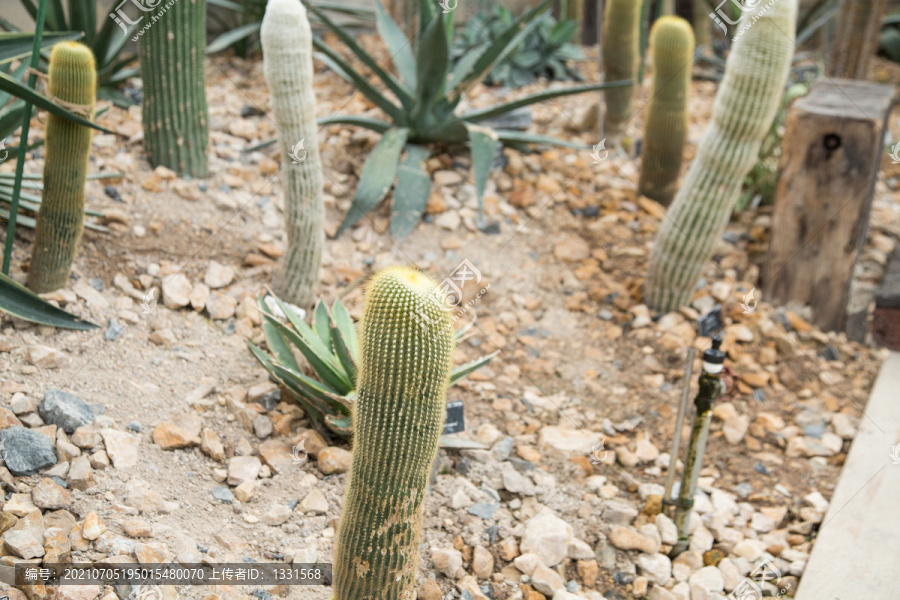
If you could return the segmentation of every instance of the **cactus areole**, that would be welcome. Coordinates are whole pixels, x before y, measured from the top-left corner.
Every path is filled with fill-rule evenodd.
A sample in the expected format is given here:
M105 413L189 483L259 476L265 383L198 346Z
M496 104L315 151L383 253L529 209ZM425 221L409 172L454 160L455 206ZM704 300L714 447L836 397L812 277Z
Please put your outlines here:
M361 361L357 396L353 410L354 440L351 470L336 542L334 584L336 600L412 600L415 596L415 579L423 515L422 511L431 467L436 455L445 417L446 395L455 341L452 325L435 281L416 270L398 267L381 271L372 278L364 303L361 332Z

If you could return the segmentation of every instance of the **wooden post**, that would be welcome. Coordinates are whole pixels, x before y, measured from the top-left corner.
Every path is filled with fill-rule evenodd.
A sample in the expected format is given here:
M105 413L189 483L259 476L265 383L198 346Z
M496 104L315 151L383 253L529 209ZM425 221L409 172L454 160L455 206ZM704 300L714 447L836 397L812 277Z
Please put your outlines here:
M893 87L852 80L819 78L813 85L808 95L792 105L787 119L781 160L774 198L774 211L767 262L762 280L764 298L773 303L797 303L811 306L814 322L824 330L842 331L846 324L846 311L853 268L866 234L876 176L880 165L884 132L892 101Z
M844 9L835 21L836 27L834 43L829 50L827 63L828 75L833 78L838 77L861 79L866 79L870 58L875 54L883 15L887 5L887 0L844 0Z

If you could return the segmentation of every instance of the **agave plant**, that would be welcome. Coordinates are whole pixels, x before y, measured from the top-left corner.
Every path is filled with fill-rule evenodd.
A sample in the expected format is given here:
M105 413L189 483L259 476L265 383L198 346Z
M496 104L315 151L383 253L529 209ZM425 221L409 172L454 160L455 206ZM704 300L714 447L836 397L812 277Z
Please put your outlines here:
M489 85L502 85L508 87L522 87L541 77L561 81L583 81L582 76L572 63L586 59L578 45L572 43L578 32L578 22L574 20L556 21L551 15L542 20L539 26L517 46L511 49L507 54L485 77L484 82ZM476 16L469 20L454 42L451 53L452 60L457 63L470 53L480 49L501 35L503 31L511 25L515 18L512 11L498 4L490 13Z
M546 91L492 107L456 114L456 110L464 96L488 74L509 51L517 46L538 27L547 16L551 0L545 0L513 21L489 43L469 53L451 68L449 47L452 36L452 19L446 20L433 0L421 0L419 19L420 27L414 54L401 30L378 0L375 0L376 25L396 69L397 76L384 70L372 56L357 43L354 35L335 23L316 6L310 8L360 61L378 77L396 101L375 86L347 60L320 39L314 39L318 59L350 83L386 114L389 120L349 115L337 115L320 119L319 124L346 124L368 128L384 135L364 164L351 207L338 231L338 235L354 224L383 199L397 180L391 218L391 231L399 240L408 235L423 213L430 191L431 183L423 163L430 153L428 144L470 144L476 192L480 208L492 160L501 143L540 143L582 149L583 145L542 135L490 128L488 121L518 108L554 98L609 88L630 83L626 81L574 86ZM400 163L405 148L406 158Z
M48 0L48 9L46 13L44 25L49 31L64 32L82 32L83 37L81 41L91 48L96 61L98 86L97 97L108 100L123 108L135 103L117 89L125 80L138 74L140 69L133 64L137 57L132 53L122 53L138 24L128 25L127 31L122 31L116 21L103 11L98 11L99 3L95 0L69 0L64 8L63 0ZM36 19L38 11L35 0L18 0L32 19ZM19 32L19 29L6 19L0 18L0 29L10 32ZM102 24L97 29L98 17Z
M317 427L323 426L339 436L346 438L352 435L350 412L355 396L357 371L360 353L358 336L354 322L345 306L336 299L330 311L321 300L315 308L311 325L304 322L301 310L271 295L259 299L258 307L262 317L268 352L247 341L250 351L271 376L282 385L303 408ZM450 385L454 385L489 362L498 352L494 352L469 363L457 367L451 372ZM292 349L298 350L312 369L314 377L305 374ZM464 329L457 332L459 338L467 333Z

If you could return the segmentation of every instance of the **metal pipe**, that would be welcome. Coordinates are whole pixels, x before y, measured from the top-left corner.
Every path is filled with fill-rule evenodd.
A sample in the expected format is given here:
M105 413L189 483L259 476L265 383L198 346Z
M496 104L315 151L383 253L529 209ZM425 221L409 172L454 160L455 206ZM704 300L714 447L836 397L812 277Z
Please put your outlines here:
M679 451L681 446L682 430L685 416L690 397L690 391L693 368L693 364L696 354L696 349L692 347L688 349L686 363L684 371L684 384L678 407L672 443L663 499L664 504L669 504L673 503L671 493L677 467L677 460Z

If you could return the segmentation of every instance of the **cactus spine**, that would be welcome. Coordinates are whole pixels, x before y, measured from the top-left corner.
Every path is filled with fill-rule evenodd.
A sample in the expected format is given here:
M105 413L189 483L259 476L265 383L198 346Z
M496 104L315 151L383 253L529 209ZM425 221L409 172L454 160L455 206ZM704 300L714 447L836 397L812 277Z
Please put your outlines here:
M636 81L637 76L640 35L641 0L608 0L606 4L601 39L605 78L607 82L626 80ZM634 84L605 90L604 133L611 142L618 142L623 138L625 128L632 117L632 102L635 88Z
M412 600L415 596L415 579L422 520L422 508L431 467L436 455L445 416L445 400L455 336L434 280L410 268L396 267L378 272L371 282L364 303L361 325L361 363L358 378L358 391L353 410L354 442L351 472L343 506L335 551L335 600Z
M52 291L65 286L83 229L85 202L85 187L93 129L50 114L47 119L42 201L38 216L28 284L35 291L41 293ZM83 113L88 119L93 119L96 90L96 73L94 56L87 46L74 42L60 42L53 47L50 57L48 87L49 94L67 104L69 108Z
M689 302L706 262L725 229L745 177L757 160L760 146L781 104L792 57L795 48L793 40L797 10L797 0L783 0L744 13L739 25L738 34L726 63L725 74L716 96L712 119L699 143L696 156L660 228L651 255L644 293L647 304L659 311L670 311Z
M205 81L206 0L177 0L167 8L146 16L152 26L145 30L139 39L139 52L143 91L142 114L145 150L153 167L163 165L181 175L206 177L209 136L208 126L209 118L206 98Z
M305 9L299 0L269 0L261 28L261 39L264 55L264 69L277 127L285 177L283 181L288 245L277 272L275 285L277 294L291 303L305 307L313 304L324 242L324 207L322 197L322 175L318 144L313 84L312 35Z
M657 20L651 31L650 42L653 60L653 86L644 127L644 137L639 189L642 194L665 205L670 203L676 192L677 179L681 168L684 143L687 135L687 101L690 85L694 40L690 23L678 17L666 16Z

